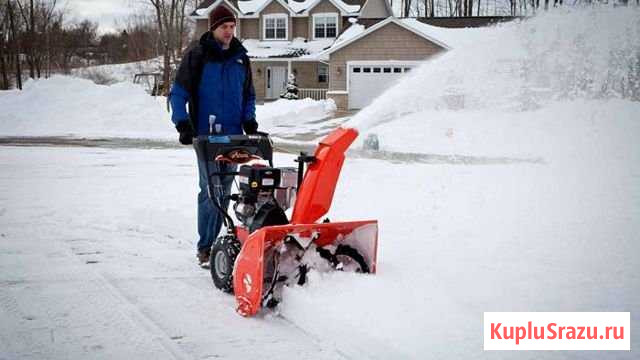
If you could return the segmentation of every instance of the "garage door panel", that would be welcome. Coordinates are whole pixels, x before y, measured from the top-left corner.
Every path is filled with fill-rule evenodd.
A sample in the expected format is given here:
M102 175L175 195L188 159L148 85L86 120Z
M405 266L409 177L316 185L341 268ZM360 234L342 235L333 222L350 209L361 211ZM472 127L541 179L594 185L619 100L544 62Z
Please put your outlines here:
M370 65L350 65L349 70L349 109L361 109L369 104L402 77L407 70L414 65L402 64L374 64Z

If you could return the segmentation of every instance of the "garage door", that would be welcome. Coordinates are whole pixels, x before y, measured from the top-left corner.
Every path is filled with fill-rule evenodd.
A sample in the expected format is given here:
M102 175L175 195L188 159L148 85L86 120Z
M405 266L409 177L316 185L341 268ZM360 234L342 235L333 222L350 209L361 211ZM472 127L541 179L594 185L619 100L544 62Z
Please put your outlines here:
M387 65L383 64L375 65L363 65L349 64L349 109L361 109L369 104L387 89L397 80L410 70L416 64L401 64Z

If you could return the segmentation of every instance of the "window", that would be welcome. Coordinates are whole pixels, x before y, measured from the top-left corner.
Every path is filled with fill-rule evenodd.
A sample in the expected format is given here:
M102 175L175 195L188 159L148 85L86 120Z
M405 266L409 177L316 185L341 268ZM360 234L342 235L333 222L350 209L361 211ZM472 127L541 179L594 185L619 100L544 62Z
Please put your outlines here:
M391 68L385 67L384 69L384 73L391 73Z
M338 13L323 13L321 14L314 14L313 17L314 39L323 38L335 38L337 34Z
M375 73L379 73L381 72L381 68L377 67L375 67L374 69L373 67L373 72Z
M371 68L369 67L365 67L364 69L363 67L363 72L365 73L369 73L371 72Z
M412 69L410 68L404 68L404 71L405 73L410 71Z
M318 65L318 82L320 83L324 83L328 82L328 67L325 65Z
M287 40L288 36L288 20L286 14L271 14L263 16L264 38L266 40Z
M354 73L359 73L361 72L361 68L359 67L354 67L353 70Z
M396 66L393 70L394 73L401 73L402 71L402 69L397 67Z

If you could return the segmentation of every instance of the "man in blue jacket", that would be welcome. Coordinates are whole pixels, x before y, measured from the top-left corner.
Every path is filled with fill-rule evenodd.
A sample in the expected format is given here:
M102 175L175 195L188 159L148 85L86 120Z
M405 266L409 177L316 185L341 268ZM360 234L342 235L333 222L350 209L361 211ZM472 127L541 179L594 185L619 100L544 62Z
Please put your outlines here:
M182 60L169 96L172 109L172 119L179 134L179 142L188 146L193 143L193 138L198 135L221 134L256 134L258 126L255 117L255 95L247 51L234 35L236 20L232 12L222 5L212 11L209 18L211 29L202 36L198 44L186 53ZM199 173L198 216L198 226L199 240L197 246L197 257L201 265L208 264L211 246L221 230L222 217L209 199L208 190L207 167L210 173L234 171L236 166L220 164L210 161L208 167L203 156L196 150ZM214 193L225 210L228 206L228 196L233 180L232 176L213 176ZM189 106L188 114L186 108L187 102Z

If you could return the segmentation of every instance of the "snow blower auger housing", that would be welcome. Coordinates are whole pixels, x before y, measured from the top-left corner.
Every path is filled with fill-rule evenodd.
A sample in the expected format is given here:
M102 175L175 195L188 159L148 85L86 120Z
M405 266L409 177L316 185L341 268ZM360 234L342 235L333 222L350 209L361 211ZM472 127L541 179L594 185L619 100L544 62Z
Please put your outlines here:
M355 129L338 128L322 139L312 156L302 153L296 158L297 167L274 168L272 157L272 143L267 134L219 136L199 136L195 148L211 160L240 164L238 172L212 173L209 179L209 195L216 208L223 214L227 233L219 237L212 247L210 259L211 274L215 287L235 294L238 314L245 316L255 315L264 306L272 307L281 300L281 290L284 285L305 284L308 270L337 270L370 273L376 273L377 239L378 228L376 220L342 222L319 221L329 211L347 149L359 134ZM235 217L241 224L235 225L233 219L216 199L213 177L225 175L237 175L239 193L230 195ZM285 212L292 204L293 208L290 221Z

